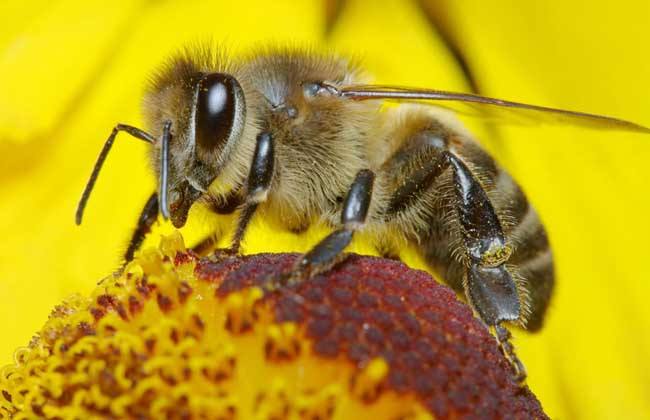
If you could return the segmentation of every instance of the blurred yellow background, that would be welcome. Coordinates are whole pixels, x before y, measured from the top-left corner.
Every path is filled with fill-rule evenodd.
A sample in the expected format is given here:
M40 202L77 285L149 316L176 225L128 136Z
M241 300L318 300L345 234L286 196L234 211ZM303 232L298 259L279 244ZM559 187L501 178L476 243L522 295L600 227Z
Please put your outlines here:
M650 126L650 3L644 0L524 2L520 1L434 0L420 2L401 0L346 0L326 37L327 20L323 1L105 1L89 0L26 1L4 0L0 6L0 238L0 316L1 322L0 365L10 362L13 349L26 344L56 303L73 292L89 293L97 281L116 268L139 212L154 185L145 156L146 146L127 137L119 137L87 208L84 226L74 226L74 208L102 144L116 122L140 125L140 100L146 78L170 53L190 41L212 39L225 43L235 53L262 42L322 46L358 56L379 82L466 91L471 88L443 37L463 56L482 94L621 117ZM552 418L646 418L650 416L650 324L648 246L650 136L559 127L486 126L468 121L488 149L518 179L546 223L555 252L558 283L545 330L535 336L517 331L515 345L529 372L529 384ZM300 237L271 228L257 218L244 244L247 252L305 250L325 233L316 226ZM194 210L186 234L195 239L210 229L224 230L231 220L220 221ZM359 239L353 250L370 254L372 247ZM422 266L408 249L401 257L412 265Z

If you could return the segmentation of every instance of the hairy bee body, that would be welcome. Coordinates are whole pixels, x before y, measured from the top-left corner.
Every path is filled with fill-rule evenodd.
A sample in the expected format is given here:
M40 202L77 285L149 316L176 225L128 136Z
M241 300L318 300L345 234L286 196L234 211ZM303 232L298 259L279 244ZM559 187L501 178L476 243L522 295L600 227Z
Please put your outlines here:
M258 203L261 214L295 231L323 219L335 229L342 227L341 214L347 194L360 171L371 170L376 176L366 216L359 226L376 238L378 248L393 254L403 241L414 242L425 258L444 280L460 292L465 286L469 258L465 248L452 167L433 168L444 153L452 153L461 160L488 195L505 236L507 256L498 262L508 264L521 303L516 321L532 330L540 328L553 286L553 263L545 231L534 210L517 184L472 137L461 125L450 116L419 104L383 109L381 101L353 101L335 94L318 83L336 86L363 83L365 77L358 67L341 58L299 51L265 50L235 61L205 51L177 56L153 80L145 97L145 115L149 131L155 136L161 136L162 120L171 121L170 162L170 200L182 203L171 216L176 225L182 225L192 203L199 199L219 212L231 212L246 203L247 179L256 148L256 136L261 132L269 133L274 141L273 176ZM206 150L195 147L194 140L197 79L211 73L228 73L238 81L245 99L245 114L237 141ZM159 172L160 144L153 147L152 160L154 169ZM185 199L187 188L197 191L191 200ZM180 187L187 180L191 187Z
M516 354L504 323L515 323L533 332L542 326L554 285L553 257L545 229L518 184L449 112L424 105L446 100L482 106L497 118L499 110L544 122L569 124L591 128L650 134L650 128L618 118L504 100L474 94L386 85L368 85L360 68L345 58L305 50L268 48L234 59L208 48L187 50L174 57L151 79L143 101L146 130L119 122L106 140L79 201L74 221L79 225L94 185L119 131L150 144L152 166L159 184L144 205L124 258L129 262L160 215L178 228L185 225L190 208L198 202L217 214L238 213L237 224L230 247L212 254L216 259L238 254L249 222L256 213L296 233L316 222L326 222L333 230L299 259L292 268L278 278L267 279L269 288L295 285L329 269L343 259L355 233L363 230L385 256L397 256L403 244L412 244L445 282L463 294L476 314L493 333L518 382L526 378L525 368ZM384 106L385 101L419 102L392 107ZM209 239L195 246L196 251L212 248Z

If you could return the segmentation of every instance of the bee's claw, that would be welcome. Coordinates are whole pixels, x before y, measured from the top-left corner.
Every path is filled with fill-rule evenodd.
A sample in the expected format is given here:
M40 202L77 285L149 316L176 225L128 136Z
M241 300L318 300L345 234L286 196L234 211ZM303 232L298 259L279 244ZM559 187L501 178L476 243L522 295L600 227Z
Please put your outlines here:
M514 376L513 377L520 386L524 386L527 375L525 367L516 354L514 347L511 342L512 335L509 330L499 324L499 325L494 326L495 337L501 352L508 361L514 372Z

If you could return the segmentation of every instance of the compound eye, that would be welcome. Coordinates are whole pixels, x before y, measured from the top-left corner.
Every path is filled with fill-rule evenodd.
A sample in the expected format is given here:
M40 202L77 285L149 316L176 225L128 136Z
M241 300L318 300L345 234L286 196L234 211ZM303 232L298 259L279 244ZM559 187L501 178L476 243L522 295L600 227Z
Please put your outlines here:
M212 152L219 152L230 139L241 131L243 124L244 101L241 87L235 78L227 74L219 73L212 73L204 76L199 82L196 109L195 132L197 145Z

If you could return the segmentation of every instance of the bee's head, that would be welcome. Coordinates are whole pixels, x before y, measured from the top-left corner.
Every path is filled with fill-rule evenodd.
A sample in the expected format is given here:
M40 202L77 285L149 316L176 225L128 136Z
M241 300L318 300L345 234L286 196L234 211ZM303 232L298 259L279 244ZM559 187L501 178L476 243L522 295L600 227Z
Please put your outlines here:
M177 128L172 127L171 133L168 137L168 158L164 158L164 143L166 139L163 132L158 150L159 157L154 159L159 175L159 192L161 212L171 219L174 226L179 227L184 225L190 207L208 188L221 171L229 156L234 145L240 137L244 127L246 110L243 90L237 80L231 75L224 73L206 73L195 76L188 112L183 112L176 118Z
M144 114L149 132L119 124L105 144L78 206L76 220L80 224L87 200L117 132L124 131L152 144L152 163L158 178L158 198L160 214L171 220L176 228L185 224L190 207L207 191L210 185L221 172L235 144L241 136L245 125L246 108L243 90L238 81L230 73L203 69L219 69L224 68L214 62L214 56L207 52L197 61L181 56L169 63L152 81L144 99Z

